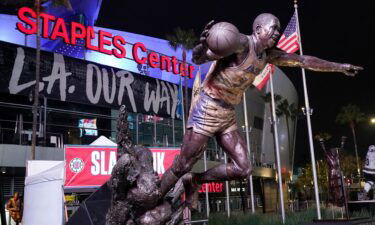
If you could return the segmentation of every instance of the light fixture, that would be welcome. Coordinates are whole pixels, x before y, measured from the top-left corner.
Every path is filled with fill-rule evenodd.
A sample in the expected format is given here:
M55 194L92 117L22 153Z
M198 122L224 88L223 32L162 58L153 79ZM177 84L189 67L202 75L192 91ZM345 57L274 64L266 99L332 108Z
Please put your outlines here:
M1 168L1 173L4 174L6 173L6 168L4 167Z

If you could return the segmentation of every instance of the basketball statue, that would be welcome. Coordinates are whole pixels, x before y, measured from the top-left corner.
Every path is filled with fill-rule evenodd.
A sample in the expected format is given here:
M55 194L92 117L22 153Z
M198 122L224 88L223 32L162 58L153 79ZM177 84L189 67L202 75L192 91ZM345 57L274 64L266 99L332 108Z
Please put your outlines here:
M240 103L244 92L253 82L256 76L260 74L269 62L277 66L300 67L315 71L328 72L340 72L353 77L362 67L326 61L315 57L305 55L289 54L275 47L280 37L280 23L277 17L268 13L263 13L256 17L252 26L253 32L250 36L237 32L233 25L226 23L218 23L215 28L214 21L208 23L201 34L200 42L193 50L193 61L196 65L212 61L211 67L202 85L200 93L189 114L180 154L175 159L172 166L164 174L161 181L161 195L165 196L174 186L182 176L186 191L186 202L190 209L197 209L198 203L198 191L201 184L207 182L245 179L250 175L252 168L248 159L248 153L245 141L239 131L236 123L234 106ZM220 164L202 173L189 173L204 151L203 147L211 137L215 137L218 143L231 159L228 164Z

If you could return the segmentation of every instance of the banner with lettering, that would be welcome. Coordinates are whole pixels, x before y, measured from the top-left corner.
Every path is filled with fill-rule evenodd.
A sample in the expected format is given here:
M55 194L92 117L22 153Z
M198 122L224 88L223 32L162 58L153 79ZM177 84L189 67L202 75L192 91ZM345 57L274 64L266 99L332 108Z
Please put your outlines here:
M65 146L66 170L66 177L65 188L97 187L102 185L110 178L112 170L116 163L117 157L117 147L83 146L76 145L72 146ZM148 148L152 151L153 159L153 168L160 176L172 165L174 157L179 154L180 148L155 148Z
M156 115L162 117L167 117L176 118L176 112L178 89L177 85L128 71L87 61L64 56L60 54L43 51L41 51L40 78L40 91L45 97L62 101L72 102L95 105L117 109L122 105L126 106L128 111ZM34 90L35 80L35 49L0 41L0 92L3 92L28 96Z
M106 182L111 175L112 170L117 160L117 147L77 146L65 146L66 172L66 176L65 187L69 188L76 187L95 187L100 186Z

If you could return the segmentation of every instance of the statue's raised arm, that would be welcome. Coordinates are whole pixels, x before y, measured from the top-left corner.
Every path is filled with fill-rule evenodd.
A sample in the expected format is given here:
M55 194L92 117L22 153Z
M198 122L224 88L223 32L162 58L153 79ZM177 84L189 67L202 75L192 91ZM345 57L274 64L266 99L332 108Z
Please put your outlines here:
M238 32L237 28L233 25L227 22L215 23L212 19L205 27L200 36L199 44L194 47L193 52L193 62L199 65L209 61L214 61L237 53L241 53L248 49L248 39L245 35ZM212 32L211 27L214 31L213 25L217 26L218 24L221 29L222 27L222 25L230 27L229 29L234 29L236 32L227 31L232 33L227 35L224 33L226 29L222 29L219 34L226 36L225 38L226 44L222 45L218 44L216 47L216 51L212 50L209 46L208 39L211 38L211 44L218 40L211 35L218 35L216 34L209 34ZM219 37L224 39L222 35Z

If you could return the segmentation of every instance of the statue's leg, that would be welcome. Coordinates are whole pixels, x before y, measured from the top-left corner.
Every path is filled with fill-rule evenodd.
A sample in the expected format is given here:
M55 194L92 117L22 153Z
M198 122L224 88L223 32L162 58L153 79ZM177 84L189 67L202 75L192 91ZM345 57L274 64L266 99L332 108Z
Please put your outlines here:
M248 153L245 142L243 138L239 133L238 130L236 130L223 134L217 137L218 144L221 146L231 160L228 164L221 164L205 172L200 174L196 174L195 180L199 183L203 183L213 181L222 181L240 179L244 179L249 175L251 171L251 167L250 163L248 159Z
M172 165L163 175L161 182L161 192L163 196L174 186L180 177L191 170L193 166L199 158L203 150L203 147L207 142L209 138L208 136L204 135L194 132L192 128L187 130L183 139L183 143L181 147L180 155L176 156Z
M188 174L183 177L186 195L186 200L188 205L190 209L197 209L198 203L198 191L200 184L207 182L216 181L222 181L238 179L243 179L247 177L250 173L251 169L250 163L248 159L247 149L243 139L237 130L236 130L218 136L217 139L219 144L228 155L231 160L228 164L221 164L203 173L193 174Z

